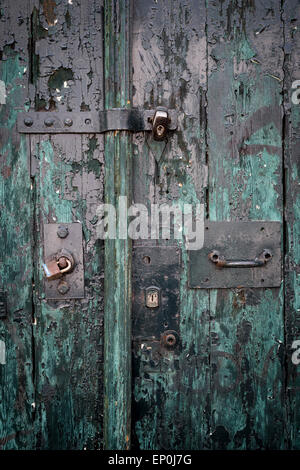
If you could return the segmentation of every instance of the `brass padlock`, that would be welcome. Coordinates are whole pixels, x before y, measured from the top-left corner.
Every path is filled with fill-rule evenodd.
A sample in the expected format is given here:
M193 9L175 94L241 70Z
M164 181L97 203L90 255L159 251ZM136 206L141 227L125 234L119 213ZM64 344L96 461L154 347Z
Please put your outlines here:
M169 128L170 120L167 108L161 107L157 107L152 121L153 131L152 129L154 141L155 140L160 141L165 139Z
M67 265L65 268L61 269L59 266L59 259L58 261L54 259L47 262L43 264L43 268L46 275L47 280L54 280L60 278L64 274L70 271L72 267L72 263L69 259L65 258L66 260Z

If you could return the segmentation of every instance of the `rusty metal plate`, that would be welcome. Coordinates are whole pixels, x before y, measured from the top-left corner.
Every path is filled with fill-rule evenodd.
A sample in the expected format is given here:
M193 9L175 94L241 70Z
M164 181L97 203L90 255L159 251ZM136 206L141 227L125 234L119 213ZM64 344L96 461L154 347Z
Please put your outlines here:
M180 249L177 247L147 247L139 246L134 248L133 253L133 307L133 335L135 340L142 340L151 339L160 340L165 331L173 330L178 331L179 327L179 312L180 262Z
M44 279L44 290L46 299L64 300L84 297L84 272L83 257L82 234L82 225L79 223L63 223L58 224L44 224L44 261L48 260L55 254L62 250L66 250L71 253L74 259L74 268L71 272L64 274L62 278L53 280ZM60 226L66 227L68 231L68 235L64 238L60 238L57 233ZM61 281L63 281L67 284L68 290L63 294L58 291L58 287Z
M17 119L17 128L19 133L34 134L55 134L66 133L70 134L79 133L100 133L117 130L126 130L134 132L143 131L152 131L151 117L152 119L156 110L132 109L114 108L116 109L105 110L98 113L94 112L35 112L31 111L24 113L19 113ZM170 119L169 130L175 130L177 127L177 116L175 110L168 110Z
M246 287L276 287L280 286L282 279L281 240L281 223L273 221L241 221L235 222L222 221L218 222L206 222L205 227L204 245L202 249L189 252L189 288L223 288ZM231 267L218 266L209 258L215 250L226 260L230 260ZM271 253L271 257L263 266L249 267L254 260L258 260L264 250ZM245 267L233 266L241 262Z

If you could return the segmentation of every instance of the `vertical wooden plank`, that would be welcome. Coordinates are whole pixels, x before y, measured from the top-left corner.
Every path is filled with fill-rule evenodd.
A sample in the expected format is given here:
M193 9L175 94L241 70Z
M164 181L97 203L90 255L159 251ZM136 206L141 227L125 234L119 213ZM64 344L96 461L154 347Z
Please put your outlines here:
M131 241L122 230L120 218L117 216L117 239L105 241L105 297L104 340L104 385L105 389L104 412L104 440L106 449L129 449L131 444L131 266ZM105 108L131 107L130 60L130 44L131 2L124 0L106 0L104 4L105 12L104 22L105 32ZM105 138L105 203L113 205L119 213L119 196L127 197L129 207L131 199L131 136L124 132L108 132ZM127 232L127 224L124 230Z
M300 6L298 1L287 1L283 3L284 39L285 62L284 67L285 116L284 129L285 142L284 149L285 179L285 218L286 222L285 241L286 256L285 261L285 312L287 359L287 385L288 389L290 424L290 444L292 449L300 449L300 422L299 411L300 401L299 396L300 388L299 359L300 339L300 303L299 270L300 255L299 251L300 241L299 199L300 123L300 60L299 56L300 40Z
M97 208L103 199L104 168L103 137L88 135L41 135L32 137L32 152L34 176L36 243L35 275L36 283L35 341L36 347L36 382L37 404L36 408L37 448L42 449L100 449L102 444L103 348L103 244L96 238ZM35 98L35 109L41 113L41 119L47 117L53 110L74 112L99 110L103 107L102 72L102 42L103 38L101 1L59 2L44 0L33 13L32 20L35 66L32 70L32 82ZM43 224L48 223L59 223L78 222L82 223L85 281L85 299L58 301L46 301L43 289Z
M7 293L7 318L0 320L1 359L0 364L0 449L29 449L34 447L34 393L33 374L34 360L32 352L32 232L32 197L30 175L28 168L29 156L25 137L18 134L15 124L18 112L25 111L28 105L28 79L30 62L28 54L29 22L31 2L16 1L12 2L1 2L0 35L0 125L1 129L0 148L0 204L1 216L0 289Z
M274 0L260 1L207 2L209 67L208 72L208 110L209 220L282 220L283 203L282 176L282 122L283 38L280 2ZM236 289L212 290L210 294L211 336L211 381L212 385L211 406L211 446L215 449L280 449L286 446L285 380L284 367L283 289Z
M144 0L137 0L135 4L133 23L133 84L134 90L133 105L150 109L161 106L177 109L179 128L162 143L153 142L151 135L138 134L134 136L133 198L135 203L142 203L150 210L152 204L178 205L204 203L206 195L206 87L207 49L205 29L206 17L205 1L186 1L176 0L160 2ZM160 358L154 357L150 373L143 355L141 343L137 348L140 352L139 366L134 375L134 422L135 446L142 449L198 449L207 448L207 436L209 432L209 299L207 290L192 290L188 288L188 253L182 240L159 241L151 240L136 240L135 244L178 244L182 252L180 291L180 324L179 333L181 350L175 353L171 352Z

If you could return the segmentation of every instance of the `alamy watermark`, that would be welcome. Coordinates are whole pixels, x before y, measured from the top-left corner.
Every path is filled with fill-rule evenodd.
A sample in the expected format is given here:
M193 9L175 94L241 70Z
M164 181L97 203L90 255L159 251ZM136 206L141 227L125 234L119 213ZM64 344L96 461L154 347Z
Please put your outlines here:
M296 89L292 93L291 99L293 104L297 105L300 104L300 80L294 80L292 84L292 89Z
M148 208L143 204L133 204L128 206L127 196L119 196L116 207L111 204L102 204L98 206L96 213L99 218L96 229L98 239L125 239L130 238L133 240L144 239L159 240L180 240L184 241L187 250L198 250L202 248L204 243L204 204L185 204L181 205L177 204L172 205L164 204L153 204Z

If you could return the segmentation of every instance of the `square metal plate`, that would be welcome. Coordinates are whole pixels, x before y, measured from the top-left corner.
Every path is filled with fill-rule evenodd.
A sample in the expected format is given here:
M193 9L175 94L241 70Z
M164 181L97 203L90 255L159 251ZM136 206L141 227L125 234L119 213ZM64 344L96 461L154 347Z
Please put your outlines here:
M280 286L282 279L281 252L281 222L271 221L221 221L219 222L206 222L205 226L204 245L202 249L189 252L189 287L194 288L221 288L254 287L276 287ZM208 256L213 250L216 250L225 257L226 260L252 260L259 256L265 249L270 250L272 254L272 259L263 266L259 267L246 268L234 267L229 268L219 267L210 260Z
M82 234L82 225L79 223L62 223L58 224L44 224L44 260L46 260L54 254L62 249L66 249L74 256L75 266L72 272L65 274L62 278L54 280L44 280L44 289L46 298L49 299L63 300L84 297L84 276L83 257ZM58 284L63 279L69 284L69 290L64 295L59 293L57 289ZM58 227L63 226L68 228L69 232L67 238L59 238L57 234Z

